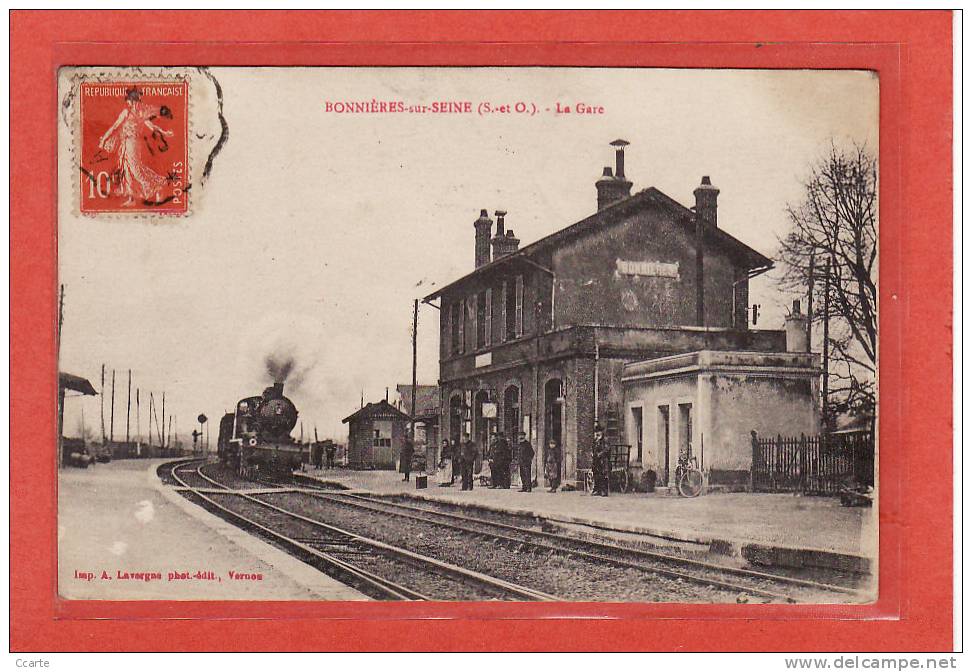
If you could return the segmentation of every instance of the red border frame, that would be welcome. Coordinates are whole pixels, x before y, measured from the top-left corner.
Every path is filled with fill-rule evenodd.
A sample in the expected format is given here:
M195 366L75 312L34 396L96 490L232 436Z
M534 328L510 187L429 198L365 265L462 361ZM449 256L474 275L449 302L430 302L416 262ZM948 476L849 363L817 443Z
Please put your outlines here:
M404 12L269 12L181 11L14 11L11 15L11 585L11 650L410 650L434 646L439 650L778 650L946 650L952 647L952 494L949 488L928 488L927 483L951 483L952 41L950 12L809 11L521 12L408 11ZM880 601L870 606L837 606L574 604L570 605L67 602L55 598L56 468L51 434L56 425L55 326L56 304L56 70L61 65L542 65L872 69L881 76L881 500ZM935 395L908 395L908 384L939 390ZM422 621L422 638L414 637L417 619L429 616L451 619ZM38 166L37 147L50 148ZM171 620L229 616L232 620Z

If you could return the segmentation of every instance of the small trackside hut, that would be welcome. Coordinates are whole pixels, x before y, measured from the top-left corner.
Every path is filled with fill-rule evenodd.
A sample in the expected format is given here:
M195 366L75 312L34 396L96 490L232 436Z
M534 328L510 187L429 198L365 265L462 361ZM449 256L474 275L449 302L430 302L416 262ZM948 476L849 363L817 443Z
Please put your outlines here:
M748 328L749 280L773 267L771 260L718 227L717 202L720 191L706 175L695 190L695 205L690 209L653 187L633 194L624 166L626 141L616 140L614 170L607 166L595 184L597 212L522 248L508 224L508 212L482 210L474 223L474 270L425 297L425 302L440 302L440 436L456 442L466 430L483 450L491 430L502 430L508 437L525 430L537 451L532 473L543 474L544 448L551 439L562 448L561 480L583 488L590 470L594 422L604 425L611 444L630 443L622 377L625 364L702 351L785 352L784 331ZM630 469L635 480L646 465L644 446L630 445Z
M349 426L349 434L347 450L349 468L354 469L396 470L397 460L406 437L409 416L397 409L386 400L375 403L369 403L341 421Z

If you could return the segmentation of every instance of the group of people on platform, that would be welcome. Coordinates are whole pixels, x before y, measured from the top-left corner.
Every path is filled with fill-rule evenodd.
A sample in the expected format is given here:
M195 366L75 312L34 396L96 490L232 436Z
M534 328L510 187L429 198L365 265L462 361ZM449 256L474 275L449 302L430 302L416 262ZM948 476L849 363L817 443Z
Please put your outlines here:
M337 447L333 442L329 441L323 442L315 442L311 447L311 462L318 470L335 468L335 455Z
M489 464L489 488L508 489L512 487L512 472L514 456L518 467L522 492L531 492L535 482L532 470L535 451L525 432L519 432L516 444L512 445L501 430L492 436L485 458ZM451 462L451 474L449 482L442 485L453 485L458 477L461 483L461 490L472 490L476 462L479 457L479 448L466 431L460 443L454 444L447 439L443 440L440 456L440 468L445 468ZM556 492L561 482L561 451L556 441L550 440L544 454L544 475L549 486L549 492Z
M531 492L535 482L532 472L535 451L525 432L519 432L517 442L512 446L503 431L493 433L485 458L489 464L489 488L509 489L512 485L512 469L514 458L518 467L522 492ZM471 438L469 432L463 432L461 443L455 444L446 439L442 441L439 468L444 470L451 467L450 480L443 486L453 486L458 477L461 483L461 490L472 490L476 463L479 458L479 447ZM603 427L599 424L595 424L592 450L593 496L610 496L611 448L605 437ZM544 473L550 492L556 492L561 484L562 452L556 440L550 440L543 454ZM410 480L410 473L413 469L414 445L407 437L400 454L400 463L405 482Z

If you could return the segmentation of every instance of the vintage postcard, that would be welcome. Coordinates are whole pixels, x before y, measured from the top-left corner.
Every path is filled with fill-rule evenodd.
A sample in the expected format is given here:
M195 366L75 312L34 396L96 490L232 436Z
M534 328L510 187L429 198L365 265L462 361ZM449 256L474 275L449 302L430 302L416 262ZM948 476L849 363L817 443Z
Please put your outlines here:
M879 76L870 71L525 67L67 67L58 71L57 244L60 301L57 591L65 600L382 600L776 604L872 604L878 597L878 259Z

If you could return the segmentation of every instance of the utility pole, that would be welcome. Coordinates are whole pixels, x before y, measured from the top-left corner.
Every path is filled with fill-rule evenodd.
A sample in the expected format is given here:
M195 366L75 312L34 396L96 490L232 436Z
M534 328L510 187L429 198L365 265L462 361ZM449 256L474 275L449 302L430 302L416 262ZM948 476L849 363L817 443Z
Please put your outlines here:
M136 388L136 442L141 444L140 423L140 399L139 388Z
M417 385L417 331L418 309L418 299L416 298L413 303L412 351L412 375L411 404L410 415L412 419L410 425L410 437L414 444L415 434L416 397Z
M160 434L160 445L163 451L167 450L167 444L165 438L165 423L166 419L165 410L165 391L163 391L162 396L161 414L162 416L162 430Z
M824 313L823 336L823 372L822 393L824 428L829 430L829 356L830 346L829 342L830 298L830 289L833 258L828 258L827 270L825 278Z
M64 390L59 378L58 387L58 407L57 462L58 468L61 468L63 461L63 438L64 394ZM63 324L64 286L62 283L60 289L58 317L57 338L57 345L58 367L60 361L59 357L60 353L61 339ZM83 405L82 408L82 441L84 441L83 412Z
M131 368L128 371L128 385L127 400L126 423L126 444L130 443L130 418L131 396Z
M104 411L104 397L105 375L105 364L103 363L101 367L101 389L100 398L101 414L100 412L101 420L101 443L104 447L106 440L106 433Z
M110 442L113 443L114 441L113 435L114 421L115 382L115 371L113 368L112 373L112 392L111 399L110 434Z
M815 275L815 254L811 251L810 260L807 305L807 353L812 352L813 307L813 294Z
M148 422L149 448L153 447L152 446L152 417L155 413L155 395L149 392L149 415Z

